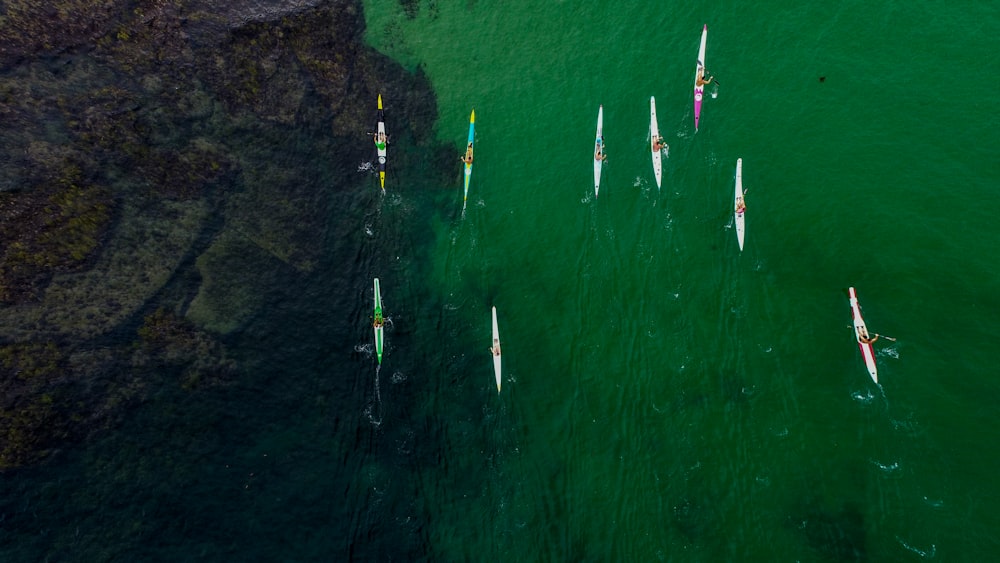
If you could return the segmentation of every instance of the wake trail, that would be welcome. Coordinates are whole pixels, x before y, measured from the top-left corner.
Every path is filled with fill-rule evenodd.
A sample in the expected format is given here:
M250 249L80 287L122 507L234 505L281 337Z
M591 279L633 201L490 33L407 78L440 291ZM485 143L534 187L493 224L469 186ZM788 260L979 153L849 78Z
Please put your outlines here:
M367 418L373 426L378 427L382 424L383 416L383 408L380 390L380 372L381 366L377 364L374 380L374 388L373 401L369 405L365 412Z

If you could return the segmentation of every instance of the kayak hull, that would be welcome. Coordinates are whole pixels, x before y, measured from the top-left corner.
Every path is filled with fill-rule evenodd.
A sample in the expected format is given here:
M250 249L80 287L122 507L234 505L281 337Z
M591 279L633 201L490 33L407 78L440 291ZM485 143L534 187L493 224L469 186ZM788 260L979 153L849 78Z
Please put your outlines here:
M464 165L464 189L463 202L467 200L472 171L472 164L467 162ZM467 149L472 148L474 141L474 123L475 113L473 109L471 113L469 130L467 144Z
M694 93L694 118L695 130L697 131L699 127L700 116L704 92L704 86L697 85L697 79L699 72L704 68L706 51L707 35L707 23L703 28L698 55L695 78Z
M662 180L662 151L655 148L656 139L659 135L656 112L655 101L655 97L650 97L650 145L653 169L657 188L660 189Z
M380 284L378 278L374 278L374 311L373 315L376 321L374 328L374 336L375 348L378 362L380 366L382 360L384 343L382 322L378 322L383 319L382 305L380 293Z
M600 105L598 114L595 143L594 168L594 182L595 198L598 197L600 184L603 161L604 150L603 133L603 105ZM598 158L598 153L602 154L602 158Z
M384 194L385 191L385 182L387 158L387 152L386 143L383 143L383 147L379 148L377 145L377 156L379 171L380 186ZM380 138L387 133L384 120L384 113L381 95L379 93L378 98L378 113L377 133Z
M861 333L867 333L867 329L860 310L860 307L856 293L855 288L849 287L849 298L852 311L853 323L856 340L868 371L873 381L877 384L878 380L877 369L873 347L871 343L866 343L861 340Z
M495 377L495 381L498 394L500 393L502 380L501 379L502 370L501 365L500 340L499 335L496 307L492 307L492 344L491 351L493 358Z
M737 160L734 199L734 216L735 228L738 240L740 251L744 249L745 229L745 210L742 212L738 211L738 206L739 200L743 197L744 193L742 183L742 158Z

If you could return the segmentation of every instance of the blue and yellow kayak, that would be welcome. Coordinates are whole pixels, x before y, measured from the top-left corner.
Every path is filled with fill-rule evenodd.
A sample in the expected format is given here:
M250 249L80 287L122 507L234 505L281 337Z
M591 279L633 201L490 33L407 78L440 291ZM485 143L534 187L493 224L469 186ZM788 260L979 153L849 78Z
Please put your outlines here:
M475 113L473 109L470 118L470 122L467 145L465 154L462 159L465 165L464 176L464 189L463 206L467 199L472 171L474 137Z

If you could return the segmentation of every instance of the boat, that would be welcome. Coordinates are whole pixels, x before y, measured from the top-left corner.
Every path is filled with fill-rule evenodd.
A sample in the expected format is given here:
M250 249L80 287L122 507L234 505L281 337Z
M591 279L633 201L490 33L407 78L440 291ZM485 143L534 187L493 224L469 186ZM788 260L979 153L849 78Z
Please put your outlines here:
M474 127L475 113L472 109L470 120L468 138L465 157L463 159L465 164L464 177L464 189L463 208L467 199L472 170L474 135Z
M745 205L741 211L740 206L743 201L744 193L742 185L742 159L738 158L736 168L734 204L734 217L736 232L740 249L742 251L744 246L745 230Z
M378 363L381 364L383 353L383 346L384 342L383 335L383 327L384 323L381 298L380 293L380 286L378 278L374 278L374 340Z
M862 334L869 335L863 319L855 288L850 286L849 291L849 298L852 311L853 323L856 339L867 369L872 379L876 384L878 383L877 370L873 347L871 343L862 342Z
M380 93L378 96L378 117L377 130L375 138L375 142L377 150L377 156L379 168L379 176L380 184L383 194L385 191L385 181L387 157L387 138L385 125L382 99Z
M600 105L598 114L595 144L594 163L594 174L595 198L598 196L603 162L606 157L602 130L603 126L603 105Z
M499 394L501 390L501 352L496 308L495 305L492 309L492 346L490 350L493 357L496 385L498 393Z
M699 122L703 96L704 86L697 83L699 76L703 76L705 69L705 56L707 36L707 23L703 29L701 37L696 69L694 92L694 120L696 133L699 127Z
M650 101L650 144L654 174L658 190L661 186L662 176L662 156L661 149L657 149L657 141L659 136L655 104L655 98L651 96Z

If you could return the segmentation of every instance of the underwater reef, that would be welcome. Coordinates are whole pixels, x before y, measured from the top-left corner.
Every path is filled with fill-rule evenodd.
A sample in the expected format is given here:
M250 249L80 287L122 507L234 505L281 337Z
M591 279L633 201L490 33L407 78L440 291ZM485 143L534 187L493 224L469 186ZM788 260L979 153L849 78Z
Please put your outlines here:
M195 394L200 388L232 385L240 379L241 365L229 349L230 339L265 307L268 288L285 279L311 275L349 219L336 203L338 194L372 189L369 177L358 174L357 163L369 157L375 95L391 91L394 114L412 116L395 124L395 136L430 152L440 151L431 136L436 109L430 86L422 74L409 72L365 44L361 3L353 0L213 0L7 0L0 9L0 221L0 471L43 461L62 447L120 427L129 409L167 385ZM413 165L418 157L401 157L398 166Z

